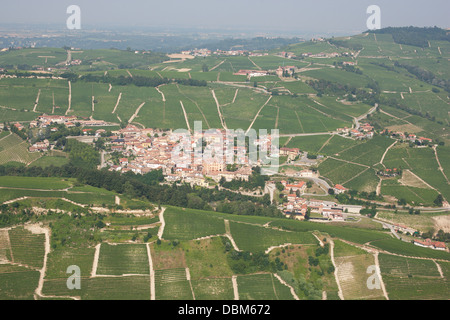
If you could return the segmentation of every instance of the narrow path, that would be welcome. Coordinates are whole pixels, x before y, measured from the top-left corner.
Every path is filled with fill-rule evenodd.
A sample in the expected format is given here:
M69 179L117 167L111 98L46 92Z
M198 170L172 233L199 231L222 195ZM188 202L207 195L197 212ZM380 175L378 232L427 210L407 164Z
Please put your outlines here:
M383 281L380 269L379 259L378 258L379 252L375 252L374 255L375 263L376 267L376 271L378 275L380 283L381 288L383 292L384 297L385 295L386 300L389 300L389 298Z
M68 115L69 111L70 113L71 107L71 98L72 94L71 90L72 92L71 87L71 81L68 81L69 89L68 104L68 108L65 114L66 115Z
M376 188L376 195L380 195L381 194L381 190L382 182L383 181L381 177L379 177L379 181Z
M211 128L207 119L202 110L199 106L197 102L196 101L192 99L184 93L183 93L179 87L178 83L177 85L178 91L184 96L188 99L195 104L199 112L202 114L203 118L209 129Z
M348 180L342 183L342 185L344 185L349 182L353 180L359 176L364 173L368 170L370 169L368 168L366 168L366 169L362 171L356 175L355 175Z
M130 77L133 78L133 76L129 70L126 70Z
M39 98L41 93L41 89L39 89L36 100L34 105L33 112L36 112L36 108L37 108L39 102Z
M439 169L446 180L448 185L449 184L450 184L448 179L442 167L438 157L437 148L435 144L433 147L433 148L436 160L438 164L439 168Z
M166 102L165 96L163 92L159 89L159 86L155 88L161 95L162 97L162 101L165 102Z
M234 300L239 300L239 296L237 280L237 276L233 275L232 278L233 289L234 295Z
M338 295L341 300L344 300L343 292L339 281L338 274L338 268L335 261L334 256L334 241L331 239L329 239L330 245L330 254L332 263L335 269L334 274L335 278L338 288Z
M397 139L396 141L387 148L382 156L381 160L380 160L379 164L383 165L385 167L383 163L385 157L388 152L398 141Z
M221 65L226 61L226 59L224 60L209 70L210 71L212 71Z
M232 104L234 104L237 96L238 94L239 88L237 88L233 99Z
M272 246L267 249L266 248L265 254L269 254L272 250L279 248L282 248L287 247L292 245L292 243L287 243L280 245L276 246Z
M112 112L114 114L116 112L117 108L118 107L122 96L122 92L120 92L115 106Z
M318 151L319 154L322 150L330 141L334 136L335 135L331 135L330 137L322 146Z
M54 92L52 92L52 114L54 114L55 106L55 101Z
M328 157L335 160L344 162L360 166L367 168L371 168L369 166L358 163L353 162L346 160L341 159L333 157Z
M298 111L294 111L296 115L298 121L301 129L303 132L304 134L305 132L299 116L297 112Z
M96 272L97 274L98 263L99 259L100 251L101 244L99 244L95 247L95 251L93 264L91 272L91 277L95 277L97 276Z
M150 245L148 242L146 245L149 262L150 278L150 294L151 296L150 300L155 300L155 272L153 268L153 264L151 254Z
M278 106L277 108L277 114L275 124L275 129L278 129L279 115L280 108Z
M165 226L164 213L166 209L164 206L161 211L159 216L161 224L160 229L158 231L158 239L162 240L162 236L164 231Z
M260 70L262 70L262 68L255 63L249 56L248 58L253 65Z
M262 110L269 102L272 98L272 97L271 95L268 99L259 110L255 116L249 127L246 132L246 134L250 131L254 123Z
M180 99L180 104L183 111L183 112L185 119L188 131L191 132L192 132L189 122L187 114L184 106L182 101Z
M112 88L112 86L110 83L109 86L108 92L111 92Z
M226 125L225 119L224 118L222 114L220 109L220 105L218 100L215 94L214 90L211 90L213 97L216 103L217 108L219 117L221 122L221 124L224 129L228 129Z
M95 98L96 97L92 96L92 112L91 119L92 121L95 110Z
M434 264L435 263L441 278L444 278L444 275L442 271L441 266L435 261L437 260L433 260Z
M281 283L289 288L291 293L295 300L300 300L296 293L295 292L294 288L290 285L285 282L278 274L275 273L273 274Z
M193 299L194 300L196 300L195 294L193 289L191 279L190 272L189 268L186 267L185 269L186 273L186 278L189 283Z
M143 102L136 110L136 111L129 120L128 123L132 123L133 121L137 116L141 109L145 104L145 102Z
M320 246L323 247L324 247L324 243L319 238L316 234L312 233L312 234L318 241Z
M230 221L226 219L224 220L226 233L225 235L230 241L234 249L235 250L239 252L241 251L238 247L233 238L231 232L229 222Z

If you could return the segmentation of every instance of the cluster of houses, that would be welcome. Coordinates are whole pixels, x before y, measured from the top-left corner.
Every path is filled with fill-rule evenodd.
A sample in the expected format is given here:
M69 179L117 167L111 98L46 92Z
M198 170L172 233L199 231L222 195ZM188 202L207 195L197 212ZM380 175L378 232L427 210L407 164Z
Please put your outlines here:
M180 141L185 141L179 133L156 131L152 129L142 129L129 124L127 127L117 131L113 131L111 136L106 144L114 152L118 152L123 155L118 164L109 163L111 171L127 172L131 171L137 174L142 174L161 169L167 182L180 181L202 186L208 186L208 177L218 182L223 178L227 181L238 179L247 181L252 174L252 166L257 165L259 160L255 164L247 158L247 151L245 146L236 146L233 139L222 130L215 130L218 132L197 132L189 139L193 152L187 153L179 152ZM214 150L219 150L223 151L220 156L204 157L195 153L199 148L203 152L207 149ZM263 148L271 148L271 137L261 138L253 142ZM238 164L233 170L227 166L230 155L233 162Z
M260 77L275 74L280 77L292 77L298 70L298 68L294 66L285 66L281 67L281 66L277 69L272 71L264 70L252 70L242 69L237 72L234 73L234 75L243 75L249 77L247 78L256 77Z
M395 177L401 175L402 171L396 168L391 169L389 168L385 168L387 169L377 171L377 175L384 177L391 178L391 177Z
M315 53L317 54L309 53L302 53L302 57L307 58L307 57L314 58L327 58L346 57L352 57L353 55L353 53L349 52L340 53L336 52L328 53L323 52L319 53ZM351 62L346 62L349 63Z
M42 128L46 128L54 124L64 124L67 128L76 127L77 123L81 126L92 127L96 127L107 126L108 124L103 120L78 119L78 117L74 116L53 115L49 115L43 114L45 115L40 116L35 120L30 122L30 128L35 128L37 127Z
M287 218L291 218L299 220L304 220L307 212L317 213L323 216L324 218L335 221L344 221L346 217L344 213L359 213L362 208L361 206L345 205L340 205L330 201L311 199L307 200L301 196L306 192L307 184L303 181L297 181L290 183L286 181L282 180L281 183L284 187L283 193L284 193L287 200L283 205L282 210L284 214ZM302 173L298 176L311 178L319 175L318 173L311 170L302 170ZM340 185L335 185L334 189L336 194L347 192L348 189Z
M78 66L82 64L82 60L78 59L75 59L66 64L67 65Z
M243 75L249 77L249 78L254 77L266 76L269 75L269 71L263 70L250 70L242 69L237 72L234 73L234 75Z
M359 213L362 208L361 206L348 205L344 205L338 204L334 202L322 200L312 199L306 199L298 196L294 194L289 194L287 197L288 202L283 204L283 211L284 215L288 218L292 218L298 220L304 220L306 215L308 211L322 215L324 218L335 221L345 221L346 217L346 213Z
M392 138L397 139L401 141L415 143L421 145L432 144L433 140L429 138L422 137L412 133L410 134L405 134L404 132L394 131L387 129L386 129L382 131L383 134L387 134L388 135Z
M199 49L195 48L197 49L182 51L181 53L185 55L190 55L196 57L207 57L212 55L223 56L246 56L253 57L268 56L268 53L264 52L254 52L246 50L220 50L218 49L214 51L212 51L206 48Z
M37 142L31 146L29 148L29 152L43 152L48 151L51 147L49 142L46 138L44 141Z
M375 133L374 131L374 127L372 126L368 123L363 123L365 124L360 125L358 129L353 129L346 127L337 129L338 134L346 135L350 135L352 138L360 140L365 139L371 139L373 138Z

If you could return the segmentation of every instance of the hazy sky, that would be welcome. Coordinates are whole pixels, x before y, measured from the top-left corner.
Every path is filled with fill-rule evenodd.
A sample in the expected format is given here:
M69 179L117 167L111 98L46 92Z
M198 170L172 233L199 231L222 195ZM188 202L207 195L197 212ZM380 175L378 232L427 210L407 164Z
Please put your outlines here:
M10 1L2 0L0 6L0 23L20 23L35 24L40 23L61 25L62 30L65 26L68 15L65 11L69 5L80 5L82 28L92 26L108 28L128 26L151 27L177 27L215 29L254 29L264 31L292 31L296 33L309 32L322 32L351 34L366 30L366 21L369 16L366 12L368 5L378 5L381 9L381 26L437 26L449 29L450 0L307 0L157 0L20 0Z

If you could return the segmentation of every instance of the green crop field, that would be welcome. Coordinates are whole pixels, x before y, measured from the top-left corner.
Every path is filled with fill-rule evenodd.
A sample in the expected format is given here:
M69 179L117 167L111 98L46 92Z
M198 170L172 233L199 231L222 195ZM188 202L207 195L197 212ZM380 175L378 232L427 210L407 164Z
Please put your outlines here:
M22 227L17 227L9 230L9 236L11 248L11 255L13 260L12 262L23 264L31 267L38 268L42 268L44 261L45 248L44 247L45 236L42 234L34 234L27 230Z
M196 300L233 300L234 298L232 282L231 278L215 278L211 279L193 280L192 285Z
M223 221L208 214L208 212L199 210L185 209L169 207L164 214L164 218L167 224L164 230L163 238L166 239L190 240L207 236L221 234L225 234L225 225Z
M239 298L241 300L291 300L294 298L290 292L289 288L283 285L271 274L255 274L253 275L238 276L237 279Z
M13 134L7 136L0 140L0 166L9 162L17 162L26 164L31 163L41 157L40 153L31 153L27 151L29 146L28 142L24 141L18 136Z
M392 253L401 254L406 256L415 257L419 257L437 259L450 260L450 254L444 251L434 250L417 246L411 243L404 242L400 240L394 239L384 239L371 242L372 245L380 249L385 250Z
M177 269L155 270L155 294L157 300L193 300L193 296L190 283L186 277L186 270L181 268Z
M209 278L231 277L233 273L228 264L224 245L221 238L214 238L198 241L191 241L187 244L183 242L182 245L185 253L186 265L189 267L191 275L191 279L198 280Z
M417 278L419 277L407 278L409 277L402 278L390 276L383 276L383 278L389 298L393 300L443 300L448 299L448 281L441 279Z
M330 224L317 223L305 221L295 221L284 219L278 219L280 220L273 221L270 225L274 227L280 227L288 230L300 232L316 231L329 234L330 236L346 240L355 243L362 244L373 241L377 240L386 239L390 239L390 235L386 233L381 232L372 230L360 229L356 228L330 225Z
M253 252L264 251L270 247L289 243L294 244L316 244L317 240L308 232L288 232L270 229L271 228L265 228L242 223L230 222L231 233L239 249Z
M100 256L97 270L97 274L102 275L113 275L136 274L149 275L149 263L146 246L137 244L136 245L128 244L113 245L103 244L100 249Z
M0 300L34 300L34 293L39 281L40 273L37 271L30 271L29 269L22 267L6 266L0 265Z
M13 188L36 189L54 190L58 190L65 189L72 186L72 182L58 178L50 178L28 177L24 177L6 176L1 179L0 183L0 187Z
M102 277L100 278L92 278L88 280L86 293L82 298L86 300L150 300L150 276L132 276L128 277L106 278Z
M433 261L429 260L425 260L413 259L407 258L384 254L380 254L379 258L381 273L398 277L408 277L409 274L413 277L417 276L434 277L440 277L440 275L436 265Z

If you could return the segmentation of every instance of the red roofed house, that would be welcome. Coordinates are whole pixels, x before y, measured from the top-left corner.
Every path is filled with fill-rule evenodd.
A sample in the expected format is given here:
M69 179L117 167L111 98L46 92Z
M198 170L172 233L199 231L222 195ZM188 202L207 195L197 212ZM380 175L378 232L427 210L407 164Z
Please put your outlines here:
M285 186L288 191L292 190L292 192L297 192L298 189L302 194L306 188L306 183L303 181L298 182L300 183L294 184L286 184Z
M339 194L344 193L347 191L348 191L348 189L341 185L337 184L336 184L333 189L335 193L335 194Z
M414 240L414 244L422 247L431 248L437 250L446 250L446 246L444 242L433 241L429 239L425 239L427 240Z

